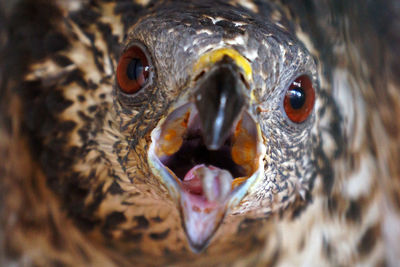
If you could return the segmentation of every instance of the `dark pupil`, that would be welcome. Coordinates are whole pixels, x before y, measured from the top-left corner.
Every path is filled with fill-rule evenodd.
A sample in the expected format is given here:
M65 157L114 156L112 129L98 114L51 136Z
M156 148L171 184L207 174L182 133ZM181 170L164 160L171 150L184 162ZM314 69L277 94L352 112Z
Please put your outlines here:
M293 109L298 109L302 108L305 102L305 94L303 89L299 87L295 87L289 91L289 95L290 105L291 105Z
M143 72L143 68L141 60L136 58L133 58L128 65L127 70L127 75L130 80L138 80L142 72Z

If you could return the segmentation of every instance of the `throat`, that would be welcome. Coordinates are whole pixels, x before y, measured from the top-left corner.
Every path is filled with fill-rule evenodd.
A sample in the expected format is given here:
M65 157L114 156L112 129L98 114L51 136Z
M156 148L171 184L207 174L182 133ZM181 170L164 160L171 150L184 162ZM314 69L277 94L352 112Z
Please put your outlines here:
M231 138L228 138L220 149L216 150L209 150L204 143L200 131L194 131L187 134L181 147L176 154L169 157L165 157L161 162L177 175L176 176L183 181L188 172L194 167L202 164L208 166L212 166L229 171L233 177L241 177L247 175L243 167L235 163L232 158L232 142Z

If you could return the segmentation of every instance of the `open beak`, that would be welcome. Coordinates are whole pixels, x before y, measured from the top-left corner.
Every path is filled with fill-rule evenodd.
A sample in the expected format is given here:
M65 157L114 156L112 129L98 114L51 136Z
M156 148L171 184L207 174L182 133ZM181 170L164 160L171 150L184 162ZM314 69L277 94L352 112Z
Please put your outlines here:
M195 67L195 71L206 73L195 82L190 99L185 104L175 108L151 133L152 141L149 151L149 162L153 172L167 187L171 196L175 199L182 216L182 222L190 244L193 250L197 252L205 248L223 220L228 210L238 204L249 188L262 172L263 168L262 160L265 150L262 142L260 129L250 112L246 109L249 105L249 93L247 88L250 65L239 53L232 49L219 49L202 56Z

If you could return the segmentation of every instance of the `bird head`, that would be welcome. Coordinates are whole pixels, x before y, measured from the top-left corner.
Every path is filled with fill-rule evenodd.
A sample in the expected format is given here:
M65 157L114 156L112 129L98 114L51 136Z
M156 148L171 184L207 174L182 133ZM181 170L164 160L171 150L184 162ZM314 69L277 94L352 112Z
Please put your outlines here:
M315 172L311 164L313 147L311 132L316 118L313 111L317 85L315 64L307 49L283 26L272 22L254 19L254 15L239 6L227 12L222 7L197 9L194 13L188 4L175 4L157 6L139 21L130 27L119 59L114 86L114 108L121 134L127 142L119 155L120 161L128 176L135 182L137 169L145 169L147 174L142 180L154 180L155 187L163 187L167 193L163 196L172 201L179 216L178 225L182 225L191 248L197 252L205 249L223 223L229 228L228 220L239 220L245 218L264 218L295 201L299 197L305 199ZM142 159L140 165L131 153L139 155Z

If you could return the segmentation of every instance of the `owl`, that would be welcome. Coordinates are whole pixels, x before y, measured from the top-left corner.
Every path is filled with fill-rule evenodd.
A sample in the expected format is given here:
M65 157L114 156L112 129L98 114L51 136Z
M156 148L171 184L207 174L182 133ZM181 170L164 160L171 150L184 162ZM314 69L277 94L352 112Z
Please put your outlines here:
M397 266L400 253L400 137L399 44L400 6L394 1L385 0L377 2L295 0L187 0L75 0L69 1L18 0L0 2L0 252L1 265L45 266Z

